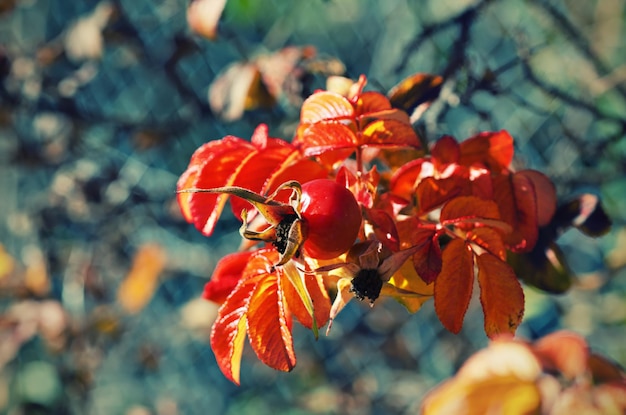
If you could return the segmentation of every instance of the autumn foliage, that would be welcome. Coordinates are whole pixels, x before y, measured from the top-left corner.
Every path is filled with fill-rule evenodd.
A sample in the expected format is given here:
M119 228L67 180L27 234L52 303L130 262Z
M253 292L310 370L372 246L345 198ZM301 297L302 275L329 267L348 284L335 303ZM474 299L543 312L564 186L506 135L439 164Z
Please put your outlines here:
M267 125L259 125L250 140L229 136L207 143L197 149L178 182L178 201L185 219L206 236L211 236L228 200L234 214L242 219L241 234L245 239L241 250L221 259L204 291L204 298L222 304L211 334L211 345L223 374L239 385L242 352L246 336L259 359L272 368L289 372L297 364L291 331L294 318L317 335L320 328L328 324L327 331L345 304L353 298L373 303L391 296L413 313L431 298L441 323L453 333L459 333L476 286L484 315L484 331L489 338L514 334L524 315L524 293L520 279L540 288L564 286L565 265L545 256L558 249L552 243L563 226L580 226L592 216L590 212L565 220L557 214L556 190L550 180L538 171L513 169L514 139L507 131L480 132L462 140L446 135L430 145L414 131L414 123L438 94L443 78L420 73L403 81L388 94L364 90L367 81L363 76L346 91L319 90L303 102L298 126L291 141L270 137ZM316 186L329 180L350 192L356 207L346 214L347 199L333 199ZM324 206L327 215L348 215L341 223L328 226L311 218L310 205Z

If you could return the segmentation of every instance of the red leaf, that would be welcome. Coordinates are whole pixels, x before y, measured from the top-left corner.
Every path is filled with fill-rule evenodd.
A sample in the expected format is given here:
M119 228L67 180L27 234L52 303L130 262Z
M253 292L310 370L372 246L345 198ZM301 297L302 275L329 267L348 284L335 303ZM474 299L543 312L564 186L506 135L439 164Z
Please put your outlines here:
M587 343L584 338L575 333L566 331L559 331L550 334L538 340L533 346L533 350L546 370L557 370L567 379L572 380L580 376L585 374L589 367L588 362L590 355Z
M392 217L388 213L383 210L377 209L366 209L367 220L372 224L375 234L380 241L393 252L400 250L400 242L398 232Z
M514 155L513 139L507 131L502 130L497 132L482 132L460 143L461 157L460 155L459 163L468 167L474 164L483 164L489 169L496 173L507 171Z
M215 268L210 281L205 285L202 297L215 303L222 304L238 283L242 277L243 272L251 256L255 252L249 251L229 254L221 258Z
M442 268L442 255L436 232L424 232L430 235L422 248L417 251L413 256L413 263L416 271L422 280L428 284L433 282L441 272Z
M417 187L416 192L419 208L419 212L423 214L441 206L443 204L461 193L462 189L459 183L459 179L455 176L442 179L437 179L433 177L427 177L420 181Z
M438 172L443 172L448 165L454 163L458 162L460 155L460 146L454 138L450 136L444 136L436 142L431 151L433 165Z
M536 197L538 218L537 216L538 226L544 226L548 224L552 218L556 210L557 199L555 186L547 176L538 171L529 169L517 172L517 175L522 175L532 182Z
M485 253L476 257L478 269L478 279L481 291L480 296L484 317L485 332L490 338L502 333L514 333L522 320L524 309L524 294L521 286L513 270L509 265L492 254Z
M461 330L465 314L471 298L474 276L473 254L470 246L460 239L452 239L443 251L442 259L443 261L442 270L435 280L434 296L435 310L444 327L456 334Z
M337 93L326 91L321 91L312 95L303 102L301 109L300 122L303 124L311 124L323 121L332 121L350 119L354 118L354 110L352 105L349 100Z
M526 175L516 173L511 175L494 177L494 199L498 206L502 220L507 223L512 227L512 232L506 235L504 239L510 250L514 252L530 252L537 242L538 234L537 205L533 184Z
M460 196L448 201L442 208L440 218L440 222L444 225L452 224L461 220L474 220L479 223L481 219L494 220L500 220L500 215L497 204L490 200L484 200L474 196Z
M296 359L291 331L286 312L285 301L280 281L284 276L281 268L276 268L273 273L269 273L259 282L249 303L247 330L251 345L259 359L268 366L280 371L290 371L295 367ZM277 258L268 265L276 262Z

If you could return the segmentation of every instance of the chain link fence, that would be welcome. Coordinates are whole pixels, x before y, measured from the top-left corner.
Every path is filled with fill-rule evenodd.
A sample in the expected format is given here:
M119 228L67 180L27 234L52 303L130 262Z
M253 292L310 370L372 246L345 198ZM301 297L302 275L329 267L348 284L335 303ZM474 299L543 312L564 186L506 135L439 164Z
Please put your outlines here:
M257 123L268 123L271 135L290 139L298 118L298 108L285 99L268 109L249 111L238 121L226 122L214 114L208 100L209 87L230 64L289 46L314 46L319 56L340 61L351 79L366 73L371 89L385 91L413 72L445 75L442 93L417 126L429 142L446 133L461 139L479 131L507 129L516 140L517 164L542 171L553 179L562 198L585 191L600 194L615 224L609 236L592 241L573 230L559 240L581 284L570 293L556 298L528 290L526 318L519 333L532 339L562 326L583 333L598 351L626 364L624 252L624 226L626 222L626 4L621 0L577 2L565 0L423 0L336 0L270 1L230 0L222 17L218 39L211 41L192 35L186 25L186 0L62 1L13 0L0 3L0 244L1 264L13 264L0 278L0 409L6 414L367 414L416 413L422 396L436 383L451 375L470 354L486 344L479 304L472 304L462 333L455 336L442 329L430 302L414 316L393 302L379 302L372 308L353 302L339 316L330 335L315 341L309 331L294 328L298 365L291 374L278 373L259 364L250 349L244 352L241 388L228 383L219 371L208 343L207 319L216 309L196 301L218 259L239 245L237 218L222 218L214 237L206 239L182 220L174 196L175 182L199 144L231 134L248 139ZM118 291L138 251L146 244L158 244L167 260L146 306L134 313L119 307ZM323 87L323 77L312 77L307 89Z

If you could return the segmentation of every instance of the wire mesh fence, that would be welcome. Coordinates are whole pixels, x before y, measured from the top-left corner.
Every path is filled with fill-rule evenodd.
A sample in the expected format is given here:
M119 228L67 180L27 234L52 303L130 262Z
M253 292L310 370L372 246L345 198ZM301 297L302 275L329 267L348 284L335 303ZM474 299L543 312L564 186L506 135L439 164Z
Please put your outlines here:
M295 328L298 367L290 374L277 373L258 363L250 350L245 350L241 388L223 379L208 344L208 327L216 308L196 301L217 260L238 246L238 220L232 216L221 220L215 235L207 240L182 220L174 196L175 182L200 144L229 134L248 139L257 123L268 123L271 135L290 139L299 114L294 101L282 97L270 108L247 111L236 122L221 119L209 105L209 88L230 65L291 46L313 46L325 62L340 62L351 79L366 73L370 89L385 91L415 71L444 75L443 91L417 126L428 142L448 133L460 139L480 131L507 129L516 140L517 164L543 171L553 179L562 197L585 191L600 194L616 226L609 236L595 241L571 231L559 240L581 282L580 287L559 298L528 291L526 319L519 332L531 338L564 326L587 335L593 347L624 364L626 359L624 323L626 319L623 238L626 215L626 43L626 6L622 0L575 1L368 0L228 1L216 40L210 41L191 34L186 23L187 2L181 0L49 1L4 1L0 8L0 185L0 272L2 314L0 328L0 407L6 413L139 414L416 413L425 391L452 373L474 351L486 344L479 304L472 304L462 334L452 335L442 328L430 303L413 316L396 303L350 304L337 319L331 335L315 341L309 332ZM127 277L136 253L146 244L157 244L166 259L145 306L131 313L120 305L119 288ZM324 86L324 78L315 74L300 85L300 95Z

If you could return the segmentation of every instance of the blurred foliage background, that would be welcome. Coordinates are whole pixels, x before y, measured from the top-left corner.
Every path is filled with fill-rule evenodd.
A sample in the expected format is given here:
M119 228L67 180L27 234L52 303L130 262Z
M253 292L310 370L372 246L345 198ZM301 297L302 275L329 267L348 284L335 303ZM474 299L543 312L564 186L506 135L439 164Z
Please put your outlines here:
M370 88L384 92L410 73L423 72L446 76L442 94L418 124L428 142L448 133L460 139L479 131L506 129L516 138L516 164L543 171L554 180L562 199L584 192L600 195L615 225L609 235L593 240L572 229L558 240L578 281L566 295L550 296L528 288L526 319L518 333L530 339L563 327L585 335L595 351L626 365L626 33L624 0L527 0L518 2L506 0L301 0L228 0L215 41L191 34L186 21L186 0L116 0L112 2L48 0L4 0L0 2L0 395L0 412L8 414L368 414L415 413L425 392L453 372L472 352L486 344L479 305L473 303L460 336L443 330L430 303L413 316L394 302L380 302L373 308L353 302L339 317L330 336L315 341L309 331L295 327L298 366L291 374L278 373L261 365L248 349L244 354L241 388L228 383L219 372L206 339L217 308L198 298L219 257L238 247L237 220L232 216L221 221L216 235L207 240L182 220L174 196L175 182L199 144L230 134L248 139L258 122L268 123L271 135L290 139L298 118L298 100L324 85L324 70L295 76L295 84L273 97L273 106L245 112L240 120L228 121L209 105L209 89L228 66L292 46L314 46L318 62L355 79L366 73Z

